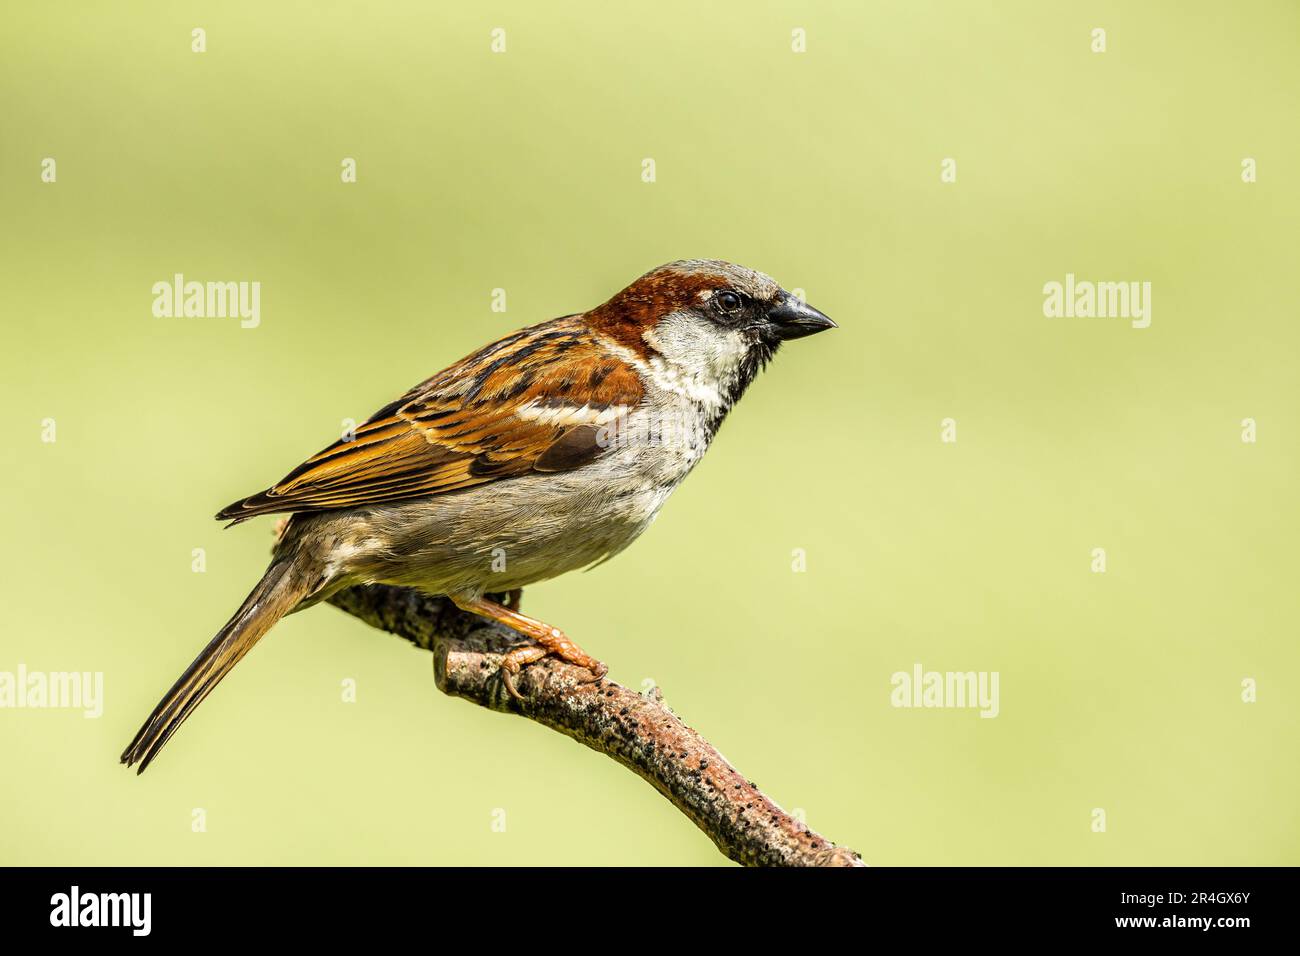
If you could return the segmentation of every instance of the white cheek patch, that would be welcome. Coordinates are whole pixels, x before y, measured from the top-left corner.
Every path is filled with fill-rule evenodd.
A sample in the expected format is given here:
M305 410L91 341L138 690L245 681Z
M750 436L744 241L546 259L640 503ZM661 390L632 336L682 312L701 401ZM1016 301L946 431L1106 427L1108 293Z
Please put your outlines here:
M644 331L643 338L659 355L651 358L650 366L657 383L667 389L697 401L709 403L722 402L718 386L732 379L748 352L748 344L741 332L710 325L695 316L677 313L666 316L656 327Z
M715 371L721 376L725 376L735 371L749 352L751 346L742 333L734 330L728 330L724 336L714 336L714 342L716 347L713 356Z

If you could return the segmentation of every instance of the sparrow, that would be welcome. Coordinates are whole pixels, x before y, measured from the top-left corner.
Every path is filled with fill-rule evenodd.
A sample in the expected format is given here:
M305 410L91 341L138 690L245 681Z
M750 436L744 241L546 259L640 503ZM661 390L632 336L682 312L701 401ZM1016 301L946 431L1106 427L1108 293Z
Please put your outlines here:
M410 587L447 598L464 610L503 624L532 641L504 654L499 673L507 692L519 699L515 678L523 667L553 654L602 678L608 670L555 627L520 613L517 596L522 587L603 562L624 549L648 527L669 496L700 460L729 411L783 342L835 327L835 323L761 273L719 260L683 260L655 268L597 307L511 332L420 383L267 489L221 509L216 518L238 524L259 515L288 514L267 570L247 598L156 706L120 759L142 772L214 687L284 615L316 605L344 588L371 583ZM514 595L502 604L487 595Z

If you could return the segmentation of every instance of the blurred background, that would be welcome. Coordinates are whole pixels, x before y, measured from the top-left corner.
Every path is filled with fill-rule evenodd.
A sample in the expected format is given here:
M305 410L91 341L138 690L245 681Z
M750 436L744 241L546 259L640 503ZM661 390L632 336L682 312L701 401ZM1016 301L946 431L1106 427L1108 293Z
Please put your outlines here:
M726 864L707 839L639 778L556 733L439 695L427 655L328 606L285 620L201 708L140 779L116 759L158 698L243 598L266 565L272 519L222 531L214 511L267 485L420 379L511 329L595 305L656 264L683 257L727 258L766 272L839 321L839 331L788 346L733 413L708 456L637 545L607 565L529 589L524 610L563 627L630 687L661 686L667 702L777 801L873 864L1300 864L1297 671L1297 222L1300 215L1300 13L1294 3L1004 3L660 3L647 4L10 3L0 44L0 262L5 529L0 565L0 670L103 672L103 717L67 710L0 709L0 862L15 864ZM1151 323L1043 316L1043 285L1078 278L1152 283ZM891 674L924 670L998 672L1001 713L891 707ZM260 325L229 318L155 318L151 288L181 272L187 280L260 282Z

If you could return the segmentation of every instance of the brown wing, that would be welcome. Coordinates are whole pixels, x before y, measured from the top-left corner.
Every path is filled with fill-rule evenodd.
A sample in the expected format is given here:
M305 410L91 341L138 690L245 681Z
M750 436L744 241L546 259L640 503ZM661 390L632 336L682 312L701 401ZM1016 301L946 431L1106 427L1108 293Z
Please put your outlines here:
M226 507L216 517L238 522L260 514L332 510L439 494L535 471L571 470L590 462L611 447L610 436L624 415L642 400L641 382L633 369L610 354L574 316L527 328L497 341L429 379L383 409L356 430L351 440L340 440L303 463L273 487Z

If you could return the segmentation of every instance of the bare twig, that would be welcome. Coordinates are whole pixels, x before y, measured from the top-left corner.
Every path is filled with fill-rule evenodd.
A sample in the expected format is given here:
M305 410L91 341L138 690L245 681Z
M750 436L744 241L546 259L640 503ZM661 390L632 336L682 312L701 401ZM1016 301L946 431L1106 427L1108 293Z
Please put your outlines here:
M663 703L660 695L644 696L609 680L586 684L588 672L552 658L525 668L516 682L523 702L510 698L497 674L501 655L525 640L507 628L467 614L444 599L429 597L409 589L372 585L341 591L330 602L376 627L397 634L434 653L435 684L443 692L497 711L519 714L558 731L620 762L651 784L708 835L725 855L742 864L758 866L862 866L858 853L834 845L786 813L728 763L707 741L686 725Z

